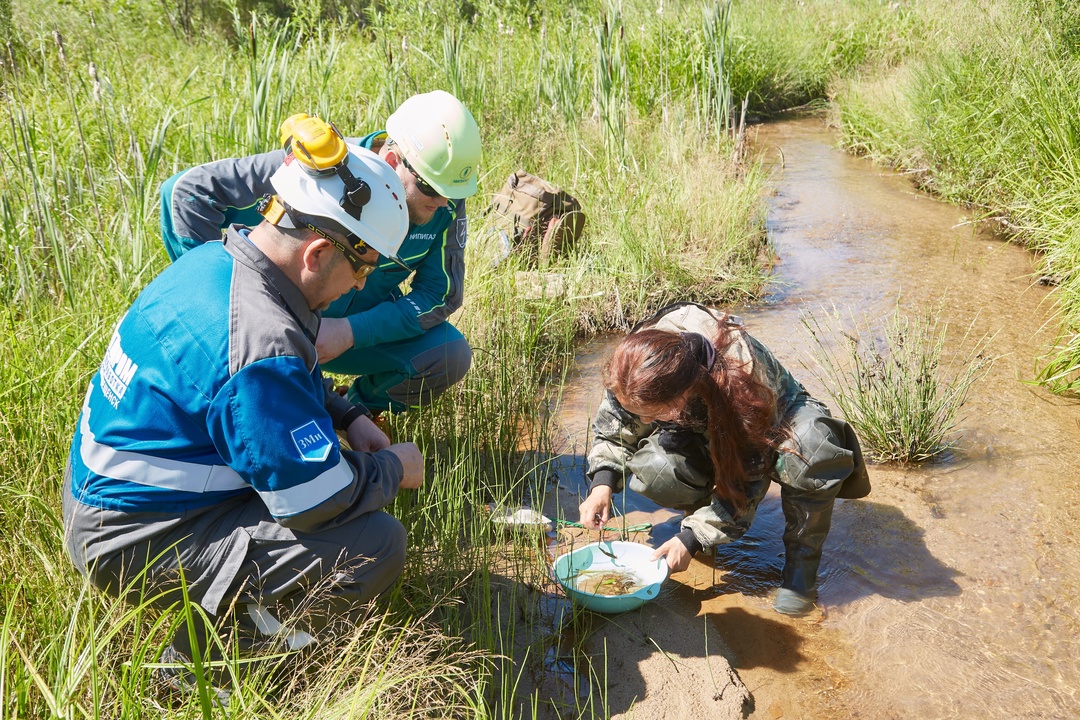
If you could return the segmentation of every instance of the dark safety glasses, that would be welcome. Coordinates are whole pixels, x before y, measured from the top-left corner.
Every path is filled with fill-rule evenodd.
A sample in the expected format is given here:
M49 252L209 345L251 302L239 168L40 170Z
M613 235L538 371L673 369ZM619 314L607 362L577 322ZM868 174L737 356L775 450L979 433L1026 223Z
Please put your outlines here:
M354 247L350 247L319 228L309 223L303 223L305 227L331 243L344 254L352 269L354 278L358 280L365 278L371 274L378 266L378 261L371 261L362 259L357 251L370 247L361 240L357 239Z
M359 256L366 254L368 249L375 250L371 246L352 233L344 231L345 241L340 240L312 223L306 216L287 205L278 196L267 193L262 197L257 206L257 211L270 223L290 228L306 228L329 242L344 254L352 269L354 278L358 280L365 278L378 267L378 253L374 261L364 259ZM389 258L399 265L404 265L398 259Z
M438 198L443 197L439 191L434 188L423 179L411 165L405 157L401 155L401 159L405 167L414 177L419 191L424 195L431 198Z

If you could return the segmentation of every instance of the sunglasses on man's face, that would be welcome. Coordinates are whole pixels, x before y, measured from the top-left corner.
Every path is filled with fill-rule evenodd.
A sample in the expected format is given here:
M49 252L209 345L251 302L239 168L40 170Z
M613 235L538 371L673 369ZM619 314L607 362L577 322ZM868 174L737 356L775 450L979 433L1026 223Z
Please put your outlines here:
M419 191L424 195L431 198L438 198L443 197L439 191L434 188L423 179L402 154L401 159L405 167L414 177Z
M374 261L362 259L355 249L350 249L342 242L310 223L305 223L307 228L329 242L345 255L352 269L354 278L359 281L370 275L378 267L378 254ZM371 247L358 240L357 245L362 248Z

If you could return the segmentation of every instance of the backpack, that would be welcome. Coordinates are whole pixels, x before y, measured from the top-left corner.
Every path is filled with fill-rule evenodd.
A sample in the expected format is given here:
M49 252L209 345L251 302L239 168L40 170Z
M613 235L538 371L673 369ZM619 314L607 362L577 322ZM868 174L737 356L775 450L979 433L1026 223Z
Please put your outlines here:
M502 189L494 196L491 208L496 222L507 234L512 249L520 252L530 260L537 260L544 265L567 254L582 232L587 219L577 199L543 179L519 169L509 176Z

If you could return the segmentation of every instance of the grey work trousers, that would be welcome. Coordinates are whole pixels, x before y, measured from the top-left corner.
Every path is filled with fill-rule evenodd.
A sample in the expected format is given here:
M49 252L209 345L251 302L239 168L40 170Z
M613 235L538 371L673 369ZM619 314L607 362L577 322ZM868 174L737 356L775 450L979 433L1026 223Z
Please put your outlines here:
M63 507L67 550L77 568L97 587L110 595L164 610L180 602L185 585L190 599L202 606L219 626L233 620L243 635L269 634L265 622L259 624L249 608L258 607L270 613L275 620L294 616L306 631L317 633L336 619L345 617L392 585L405 565L406 532L400 521L383 512L374 512L317 534L302 533L279 525L255 493L187 513L127 513L86 506L73 498L70 474L65 472Z

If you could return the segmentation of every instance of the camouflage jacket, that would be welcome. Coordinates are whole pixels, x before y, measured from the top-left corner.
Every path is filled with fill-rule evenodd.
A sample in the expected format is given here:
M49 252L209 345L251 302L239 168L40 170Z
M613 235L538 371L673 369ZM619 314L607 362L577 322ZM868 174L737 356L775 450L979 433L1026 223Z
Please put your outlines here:
M790 436L764 464L748 469L751 481L747 487L747 509L737 514L728 502L717 500L712 493L712 478L703 478L703 488L697 509L687 513L681 526L692 529L696 539L706 548L737 538L747 529L771 479L799 492L836 494L849 475L858 475L859 489L844 496L861 497L869 492L869 484L857 438L846 422L832 418L825 406L813 398L768 349L746 331L740 318L698 305L687 303L666 308L642 325L680 332L696 332L713 339L723 326L737 335L725 354L730 365L757 376L776 395L776 423L790 428ZM614 395L606 390L592 425L594 439L587 458L587 473L593 484L610 484L615 492L622 492L632 457L664 423L644 423L621 407ZM708 455L708 441L704 432L695 432L692 442L700 443L697 451Z

